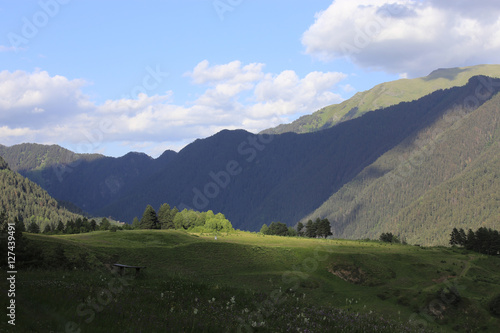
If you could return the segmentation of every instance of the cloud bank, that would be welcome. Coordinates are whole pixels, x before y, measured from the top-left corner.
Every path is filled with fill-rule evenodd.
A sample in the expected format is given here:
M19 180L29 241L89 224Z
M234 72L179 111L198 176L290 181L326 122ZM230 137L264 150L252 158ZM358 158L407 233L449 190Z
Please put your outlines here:
M472 65L483 63L497 63L500 50L500 3L495 0L476 1L472 0L449 1L445 0L335 0L327 10L317 13L315 21L302 36L302 42L308 54L326 61L338 58L346 57L356 65L397 74L407 73L413 77L426 75L436 68Z
M109 143L125 145L131 149L139 147L156 156L168 148L178 149L197 138L209 136L221 130L242 128L254 132L288 121L304 113L310 113L324 106L341 102L343 97L331 91L345 78L345 74L334 72L312 72L301 79L294 71L288 70L277 74L264 72L264 64L259 63L243 64L238 61L213 66L205 59L184 75L193 84L204 88L204 92L191 101L181 105L173 103L174 91L168 91L163 94L150 96L139 91L136 98L127 97L98 104L82 93L82 87L89 84L83 80L71 80L59 75L52 76L44 71L27 72L21 71L0 71L0 141L4 146L24 142L53 143L69 143L74 151L84 153L100 151L106 153L103 149Z

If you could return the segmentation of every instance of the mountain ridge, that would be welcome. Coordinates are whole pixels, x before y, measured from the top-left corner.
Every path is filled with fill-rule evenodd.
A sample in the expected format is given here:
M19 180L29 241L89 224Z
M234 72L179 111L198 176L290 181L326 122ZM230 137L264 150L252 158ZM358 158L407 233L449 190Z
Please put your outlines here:
M433 71L428 76L414 79L402 79L394 81L382 83L366 91L356 93L353 97L339 104L336 104L325 107L311 114L303 116L289 124L283 124L261 131L261 133L272 134L280 134L288 132L303 133L312 132L329 128L337 124L360 116L367 112L372 111L400 103L416 100L436 90L465 85L471 77L481 75L498 78L500 78L500 65L476 65L478 66L447 68L441 68Z
M60 204L45 191L42 187L10 169L7 162L0 156L0 187L2 195L0 197L0 212L6 211L9 221L11 222L18 218L26 223L30 221L34 221L40 224L45 224L50 222L55 223L61 221L64 223L82 216L69 211Z
M449 178L457 176L462 155L475 161L489 138L491 146L495 147L496 130L487 129L497 124L499 80L475 75L463 86L437 90L413 102L404 102L370 112L323 130L307 133L255 134L242 130L224 130L207 138L199 139L188 145L178 153L166 152L156 159L140 153L130 153L118 158L101 157L32 170L25 171L28 176L38 180L55 198L70 201L95 215L113 217L130 223L134 216L140 217L146 205L151 204L156 208L165 202L182 209L211 210L224 213L236 228L258 231L263 224L278 221L292 225L307 218L328 217L332 223L335 237L365 237L376 238L380 232L393 231L422 244L443 244L443 238L414 238L414 230L421 230L424 224L407 218L421 211L427 215L427 210L416 205L419 199L437 201L446 194L432 194L426 191L444 189ZM411 163L418 154L428 149L436 146L454 156L440 155L438 149L432 161L424 160L428 169L434 172L423 173ZM484 156L489 176L496 175L494 153ZM409 166L418 181L399 184L400 178L409 172L399 170ZM447 217L438 224L447 229L453 222ZM450 74L445 69L430 74L441 77ZM31 165L38 168L43 163L31 157ZM391 178L391 183L378 183L383 178ZM449 144L442 146L439 140L445 140ZM477 120L483 113L488 119ZM465 126L459 131L453 129L458 126ZM463 179L474 178L472 173ZM443 207L451 207L443 201ZM409 200L399 200L407 196Z

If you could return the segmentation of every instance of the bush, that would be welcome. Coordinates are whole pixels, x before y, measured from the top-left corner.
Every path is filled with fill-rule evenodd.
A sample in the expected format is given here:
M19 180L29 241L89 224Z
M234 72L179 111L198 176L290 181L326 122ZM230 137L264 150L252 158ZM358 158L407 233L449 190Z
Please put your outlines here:
M496 317L499 318L500 318L500 294L498 295L490 301L489 306L489 310L491 315Z

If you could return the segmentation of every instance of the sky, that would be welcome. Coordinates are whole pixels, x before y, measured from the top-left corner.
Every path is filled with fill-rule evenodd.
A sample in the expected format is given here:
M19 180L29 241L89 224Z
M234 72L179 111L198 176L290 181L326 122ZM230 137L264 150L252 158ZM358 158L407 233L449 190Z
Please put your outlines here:
M282 123L287 123L328 105L339 103L382 82L425 76L435 69L499 63L500 45L500 2L496 0L329 0L300 1L288 0L144 0L50 0L28 1L0 0L0 144L8 146L25 142L60 145L77 153L97 153L117 157L132 151L143 152L155 158L168 149L178 151L195 139L208 137L224 129L243 129L255 133Z

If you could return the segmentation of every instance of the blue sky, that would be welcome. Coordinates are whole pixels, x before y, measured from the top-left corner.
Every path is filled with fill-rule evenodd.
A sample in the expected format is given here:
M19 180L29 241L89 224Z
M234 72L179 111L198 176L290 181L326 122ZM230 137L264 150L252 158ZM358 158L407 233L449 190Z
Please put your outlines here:
M254 132L283 123L287 123L324 106L340 102L379 83L406 77L423 76L440 67L455 67L497 62L500 49L500 4L495 0L475 1L415 0L364 0L266 1L262 0L116 1L43 0L37 1L2 1L0 8L0 144L9 145L25 142L58 144L79 153L99 152L111 156L120 156L130 151L141 151L155 157L167 149L178 150L194 140L212 135L221 130L242 128Z

